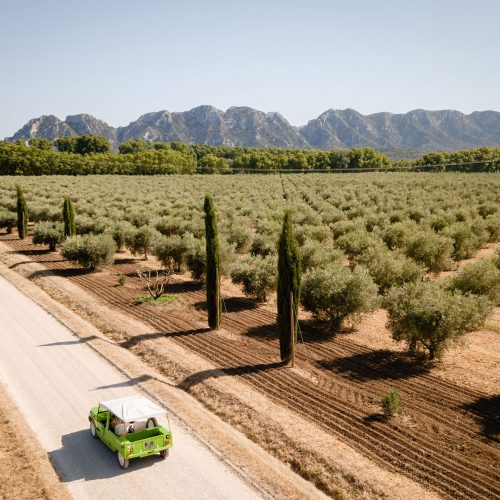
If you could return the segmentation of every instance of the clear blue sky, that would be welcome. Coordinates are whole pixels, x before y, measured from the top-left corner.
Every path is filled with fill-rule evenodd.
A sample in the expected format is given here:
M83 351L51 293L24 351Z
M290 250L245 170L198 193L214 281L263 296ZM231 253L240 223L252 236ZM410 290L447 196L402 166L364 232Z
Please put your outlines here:
M183 111L201 104L211 104L219 108L246 105L265 111L279 111L293 124L303 124L330 108L353 108L363 113L382 111L403 112L416 108L435 109L453 108L465 112L488 109L500 110L500 38L498 31L500 0L323 0L248 0L182 1L150 0L0 0L0 41L1 55L0 94L0 137L12 134L31 118L44 114L54 114L63 119L66 115L87 112L115 126L127 124L145 112L160 110Z

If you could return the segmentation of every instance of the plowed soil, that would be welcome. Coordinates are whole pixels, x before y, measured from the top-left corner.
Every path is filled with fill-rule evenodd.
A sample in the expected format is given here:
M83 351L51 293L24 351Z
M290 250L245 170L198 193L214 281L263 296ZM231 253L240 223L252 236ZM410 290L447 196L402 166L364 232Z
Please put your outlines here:
M300 324L304 342L299 350L296 369L285 368L278 361L278 348L274 313L241 297L226 297L222 331L214 332L200 326L206 323L204 289L183 276L174 276L166 292L178 297L177 306L135 305L135 296L145 293L135 271L143 262L118 256L116 263L98 272L88 274L62 259L58 252L50 253L32 245L29 239L22 241L4 234L0 239L11 245L14 251L28 255L35 261L44 264L49 270L74 282L106 303L152 326L150 338L162 335L170 337L220 367L226 375L238 377L283 405L298 412L373 460L391 470L408 476L447 498L478 498L491 499L500 497L500 450L498 433L500 396L489 396L479 391L457 385L433 375L432 371L414 364L403 355L387 350L376 350L362 347L343 335L330 336L305 320ZM400 388L405 405L401 416L385 421L380 414L380 394L392 388ZM122 273L127 276L126 286L118 286L117 278ZM193 382L185 380L186 389ZM132 342L137 343L142 339L135 337Z

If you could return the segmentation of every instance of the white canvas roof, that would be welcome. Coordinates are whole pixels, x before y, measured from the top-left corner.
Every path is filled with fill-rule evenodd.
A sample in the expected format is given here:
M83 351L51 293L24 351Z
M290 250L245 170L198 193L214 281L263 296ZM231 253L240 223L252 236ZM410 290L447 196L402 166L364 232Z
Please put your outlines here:
M140 395L135 395L131 396L102 402L98 406L110 411L124 422L128 422L145 419L162 415L166 413L166 411L155 403Z

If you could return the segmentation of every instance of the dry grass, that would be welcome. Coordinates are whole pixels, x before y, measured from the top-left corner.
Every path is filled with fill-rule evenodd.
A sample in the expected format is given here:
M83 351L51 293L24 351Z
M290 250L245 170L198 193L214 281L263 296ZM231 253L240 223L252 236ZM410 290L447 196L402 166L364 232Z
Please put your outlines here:
M23 417L18 410L4 387L0 383L0 441L3 445L0 449L0 499L34 499L65 500L71 498L65 487L61 484L50 464L47 455L38 443L36 436L32 433Z

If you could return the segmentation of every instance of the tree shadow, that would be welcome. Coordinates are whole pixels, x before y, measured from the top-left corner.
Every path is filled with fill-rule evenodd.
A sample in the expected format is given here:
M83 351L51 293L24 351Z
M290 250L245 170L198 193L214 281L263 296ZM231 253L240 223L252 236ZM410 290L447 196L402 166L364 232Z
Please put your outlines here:
M463 406L463 409L474 414L480 420L482 427L482 434L486 437L500 443L500 395L496 395L494 396L483 396L474 401Z
M370 425L376 422L383 422L387 421L387 417L382 413L373 413L369 415L368 415L363 418L363 422L368 425Z
M231 297L223 300L223 311L227 311L229 313L234 313L246 310L252 310L257 308L258 304L253 300L248 298L240 297Z
M315 361L323 368L335 372L345 374L353 380L362 381L385 379L399 380L419 376L428 373L428 368L410 360L402 354L397 354L388 350L378 350L365 353L361 353L346 357L329 360L321 360Z
M174 282L171 282L166 285L165 289L165 293L175 294L199 291L203 289L203 284L195 281L178 281Z
M217 378L225 376L243 376L247 374L253 374L268 371L270 370L283 368L286 364L280 361L281 362L275 362L250 365L244 365L235 367L219 368L201 371L189 376L176 386L179 388L188 391L193 387L211 378Z
M48 250L48 248L40 249L36 249L16 250L12 250L7 253L13 254L32 255L42 255L50 253L54 253Z
M99 338L95 335L92 335L87 337L81 338L77 340L72 340L55 342L44 344L38 345L38 347L50 347L55 346L76 345L81 344Z
M65 268L61 269L50 269L38 270L31 273L27 278L32 279L43 277L49 277L53 276L66 277L66 278L88 274L91 274L83 268Z
M243 334L243 335L251 337L255 337L265 339L278 339L278 331L276 323L272 323L270 324L260 325L248 328Z
M88 481L109 478L126 474L130 472L152 466L156 463L164 463L160 456L154 455L139 460L131 460L129 468L125 469L120 468L116 455L99 439L93 439L89 430L85 429L63 435L61 439L61 448L48 453L49 459L54 466L63 482L71 482L81 480Z
M335 328L332 324L314 319L310 319L306 320L300 320L299 323L300 329L305 342L318 343L326 343L331 341L339 335L352 333L353 329L352 327L347 327Z
M95 391L105 389L117 388L126 387L131 387L155 378L147 374L135 377L122 382L95 387L93 390Z
M139 259L131 257L130 258L116 259L115 260L114 264L116 265L114 266L127 265L137 263Z
M156 332L147 334L137 335L119 343L120 346L127 349L131 348L144 341L151 340L159 338L180 337L209 333L212 330L209 328L196 328L198 329L182 330L174 332Z

